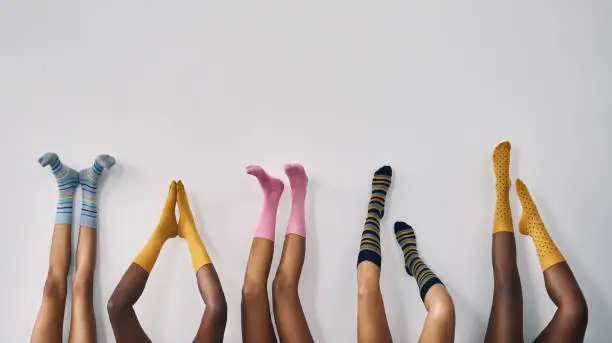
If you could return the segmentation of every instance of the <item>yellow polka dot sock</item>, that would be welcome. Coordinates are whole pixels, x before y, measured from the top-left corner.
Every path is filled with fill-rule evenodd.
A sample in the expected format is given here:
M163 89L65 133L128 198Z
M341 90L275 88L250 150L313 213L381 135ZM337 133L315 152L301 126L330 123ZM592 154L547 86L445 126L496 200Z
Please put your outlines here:
M177 199L180 216L178 227L178 235L187 241L189 248L193 266L195 273L197 273L201 267L212 263L212 262L202 241L197 230L184 187L181 181L178 181L177 194Z
M528 235L533 239L542 269L544 271L555 264L566 261L550 236L544 224L525 184L518 178L516 182L518 196L522 204L523 212L519 224L519 230L523 235Z
M493 234L500 232L514 232L512 217L509 200L509 192L511 184L509 173L510 157L511 146L509 142L503 142L496 146L493 155L493 162L496 181L496 192L497 196L493 227Z
M175 181L172 181L167 199L159 223L148 241L134 261L137 264L150 273L166 240L177 236L178 228L175 213L177 194L177 186Z

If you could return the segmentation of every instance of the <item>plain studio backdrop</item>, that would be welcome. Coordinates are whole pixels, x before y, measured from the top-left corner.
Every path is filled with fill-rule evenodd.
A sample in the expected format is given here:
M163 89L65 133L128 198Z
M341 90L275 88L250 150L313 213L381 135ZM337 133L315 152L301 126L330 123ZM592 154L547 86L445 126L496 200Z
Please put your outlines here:
M114 342L105 304L116 285L155 227L172 178L184 180L200 233L214 261L229 303L226 342L241 342L240 301L245 266L263 198L258 183L243 171L247 164L260 164L287 183L278 218L272 280L279 260L290 207L290 193L282 165L296 161L304 165L310 178L307 202L307 252L299 293L316 342L356 342L356 260L374 169L387 163L393 166L393 182L382 227L382 289L392 335L397 342L416 342L426 314L414 280L407 275L392 230L394 221L403 220L415 226L421 255L446 284L457 308L456 342L477 342L483 340L492 299L491 235L495 196L491 156L494 146L503 139L512 141L511 177L525 180L557 245L566 257L586 297L590 311L586 342L609 342L612 301L611 241L612 147L612 4L608 1L322 1L102 1L1 1L0 6L0 129L2 238L0 242L1 303L0 342L28 342L40 303L47 269L57 193L54 176L35 161L43 152L56 151L68 166L79 169L89 166L97 154L108 153L117 157L117 165L103 177L99 198L98 252L94 295L99 342ZM136 310L147 333L157 342L191 342L203 311L186 243L176 238L165 245ZM548 298L532 240L517 233L518 261L524 296L525 340L532 340L549 321L556 308ZM515 224L522 213L513 185L510 194ZM75 203L75 223L80 213L80 196Z

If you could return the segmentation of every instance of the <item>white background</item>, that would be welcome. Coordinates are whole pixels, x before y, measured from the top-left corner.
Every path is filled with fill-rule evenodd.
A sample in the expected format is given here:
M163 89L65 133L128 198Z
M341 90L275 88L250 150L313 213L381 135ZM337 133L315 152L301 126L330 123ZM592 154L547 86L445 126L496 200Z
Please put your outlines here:
M356 259L373 170L387 162L394 167L394 179L383 227L382 288L393 338L398 342L416 342L426 314L414 281L405 274L391 228L394 220L404 220L415 226L422 256L447 285L457 308L457 342L479 342L484 335L492 298L491 231L495 198L491 154L495 144L508 138L513 143L511 176L522 178L530 188L553 238L566 256L586 296L590 311L587 342L608 342L612 315L610 227L612 96L612 4L607 1L346 1L197 1L0 1L0 129L2 238L0 242L1 303L0 342L28 342L41 297L47 266L57 192L52 174L35 162L46 151L57 151L66 164L77 169L87 167L98 153L113 153L119 164L105 176L100 193L99 247L95 286L95 302L100 342L114 342L105 306L109 295L156 225L170 180L181 178L185 182L201 235L218 269L229 305L226 342L240 342L240 297L245 265L262 199L257 181L243 172L247 164L258 163L280 178L284 162L301 161L310 176L307 215L308 246L299 293L316 342L356 342ZM146 331L157 342L188 342L193 338L203 310L186 245L177 238L165 246L136 310ZM518 257L525 303L525 339L531 341L552 317L555 308L547 296L532 240L517 234ZM273 270L277 267L290 205L289 191L281 199ZM521 211L513 186L511 201L516 224Z

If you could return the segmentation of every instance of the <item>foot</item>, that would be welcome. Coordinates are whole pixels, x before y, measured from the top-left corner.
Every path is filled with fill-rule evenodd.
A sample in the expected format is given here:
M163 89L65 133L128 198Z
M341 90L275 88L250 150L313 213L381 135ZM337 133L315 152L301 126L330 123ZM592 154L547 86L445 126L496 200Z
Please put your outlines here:
M503 142L496 146L493 155L493 164L496 180L496 202L493 229L493 234L501 231L508 232L514 232L509 197L509 191L511 184L509 173L511 145L509 142Z
M79 183L79 173L75 170L64 165L63 164L56 153L49 152L40 157L37 161L44 167L49 165L56 179L59 192L59 196L57 204L56 218L55 223L58 224L72 224L73 206L73 202L74 194Z
M169 188L169 191L165 205L162 211L161 217L156 230L160 232L162 236L168 239L176 237L178 233L178 227L176 218L175 211L177 200L177 183L174 181L172 181Z
M251 165L246 167L247 174L255 176L258 180L266 197L270 197L275 199L279 199L284 189L284 183L280 179L274 178L268 175L266 171L260 166L256 165Z
M96 157L92 166L88 168L84 169L79 172L79 183L81 184L82 192L82 201L83 201L81 213L81 226L93 228L97 228L97 203L96 196L99 179L105 169L110 169L115 163L115 158L109 155L104 154Z
M186 235L188 230L192 230L196 229L195 221L192 213L190 207L188 199L182 181L179 180L177 184L177 200L180 216L178 227L178 235L184 239Z
M308 184L308 177L303 166L294 162L293 164L286 164L284 168L286 174L289 180L292 191L301 190L305 190Z

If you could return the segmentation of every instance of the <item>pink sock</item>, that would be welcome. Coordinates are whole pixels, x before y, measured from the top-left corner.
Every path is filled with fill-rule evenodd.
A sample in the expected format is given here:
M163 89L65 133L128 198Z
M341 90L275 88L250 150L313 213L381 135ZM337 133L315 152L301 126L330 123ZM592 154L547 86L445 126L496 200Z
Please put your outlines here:
M287 164L284 169L292 189L292 201L291 212L287 230L287 234L293 233L301 236L305 238L306 233L305 218L305 200L308 181L308 178L302 165L298 164Z
M274 242L275 238L275 228L278 209L279 201L284 189L284 185L282 181L278 179L270 177L262 167L256 165L247 166L247 173L256 177L260 184L264 193L264 199L263 206L258 225L254 235L255 238L263 238Z

